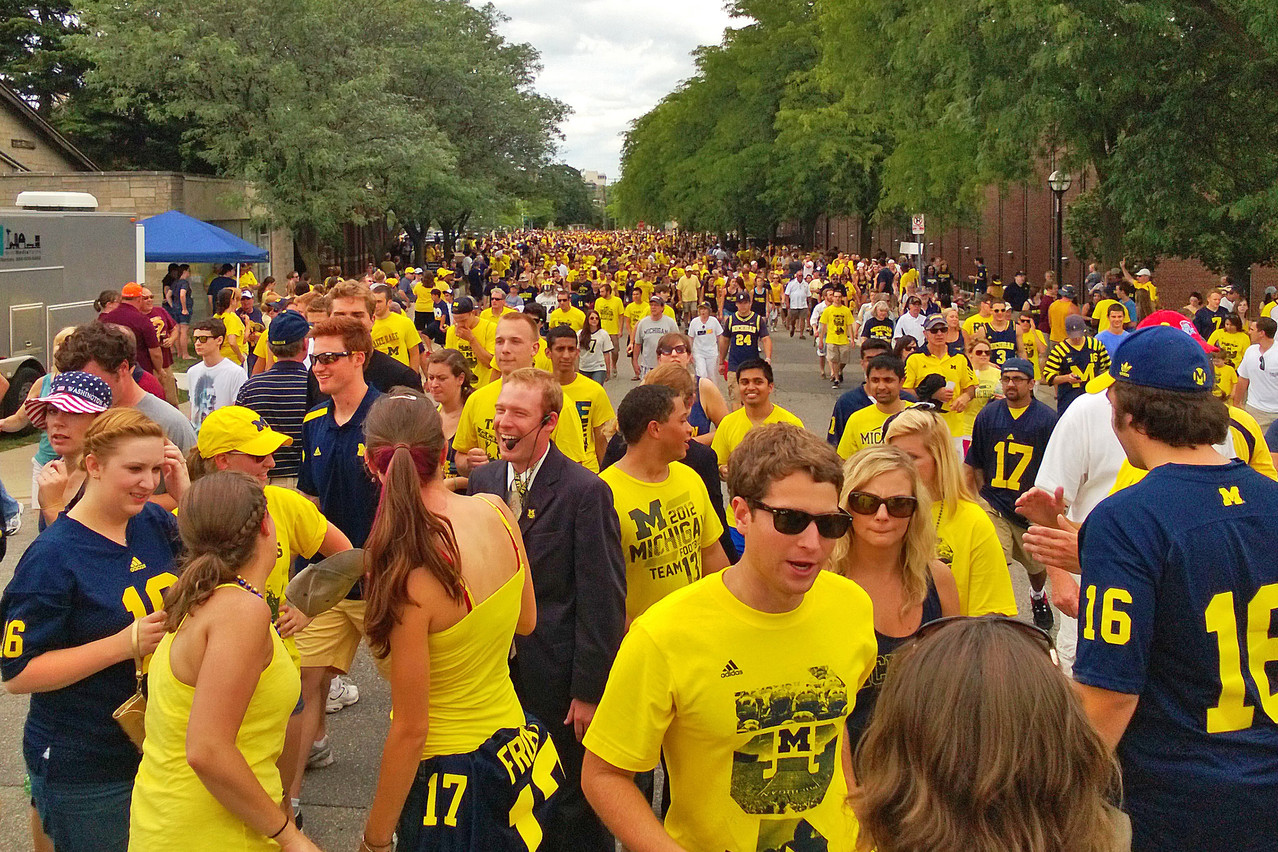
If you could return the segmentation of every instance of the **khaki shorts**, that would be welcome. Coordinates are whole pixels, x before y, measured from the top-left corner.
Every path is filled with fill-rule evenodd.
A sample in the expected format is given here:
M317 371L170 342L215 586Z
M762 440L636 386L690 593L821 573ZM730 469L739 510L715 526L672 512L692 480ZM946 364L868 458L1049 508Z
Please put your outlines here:
M303 667L320 667L331 668L343 673L348 673L363 636L366 601L346 599L313 619L307 627L296 635L296 644Z
M826 357L829 364L843 366L849 362L850 344L840 344L826 343Z
M1033 576L1046 573L1046 569L1030 556L1023 546L1023 535L1026 530L1010 522L997 511L991 508L986 510L993 523L999 541L1009 565L1014 561L1019 563L1025 570L1028 575Z

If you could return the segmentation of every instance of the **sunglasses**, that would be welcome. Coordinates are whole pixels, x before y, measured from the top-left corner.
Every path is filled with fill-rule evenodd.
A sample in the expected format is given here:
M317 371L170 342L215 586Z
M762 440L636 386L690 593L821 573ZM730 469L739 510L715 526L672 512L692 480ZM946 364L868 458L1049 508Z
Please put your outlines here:
M851 492L848 497L846 503L848 509L857 514L870 516L876 514L881 506L887 505L888 515L897 518L907 518L913 516L917 508L918 502L914 496L903 496L883 497L865 492Z
M231 454L243 456L259 464L264 463L266 459L270 458L273 454L269 453L260 455L251 454L238 451L231 451Z
M753 508L769 512L773 517L773 524L776 531L784 535L794 536L802 533L815 521L819 537L829 539L838 539L845 535L851 524L851 516L842 510L831 513L813 514L799 510L773 507L756 500L747 500L748 504Z
M986 349L973 349L971 354L978 355L989 355L991 350Z
M659 354L667 355L672 354L687 354L689 350L685 345L677 345L676 346L658 349Z
M921 640L950 624L967 620L978 620L1005 625L1024 634L1041 646L1055 665L1059 664L1054 642L1050 634L1035 625L1002 615L989 614L981 616L969 616L957 615L940 618L922 625L915 634L914 639Z
M348 351L341 351L339 352L333 352L315 353L311 356L313 361L322 365L331 365L343 358L349 357L352 353Z
M197 343L214 339L213 335L196 335L192 336L192 341Z

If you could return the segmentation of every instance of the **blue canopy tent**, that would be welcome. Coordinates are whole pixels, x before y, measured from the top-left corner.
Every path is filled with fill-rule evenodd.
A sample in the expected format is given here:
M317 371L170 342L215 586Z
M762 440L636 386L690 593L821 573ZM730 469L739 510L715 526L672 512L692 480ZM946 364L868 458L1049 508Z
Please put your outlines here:
M143 220L146 262L233 263L266 262L270 253L221 228L186 215L175 209Z

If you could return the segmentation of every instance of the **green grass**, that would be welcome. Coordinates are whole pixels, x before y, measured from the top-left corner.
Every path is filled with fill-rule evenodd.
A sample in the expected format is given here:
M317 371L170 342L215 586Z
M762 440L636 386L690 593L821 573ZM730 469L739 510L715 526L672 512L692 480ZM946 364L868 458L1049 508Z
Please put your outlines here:
M8 433L0 434L0 452L10 450L39 442L42 433L37 430L31 430L30 432L22 434L10 434Z

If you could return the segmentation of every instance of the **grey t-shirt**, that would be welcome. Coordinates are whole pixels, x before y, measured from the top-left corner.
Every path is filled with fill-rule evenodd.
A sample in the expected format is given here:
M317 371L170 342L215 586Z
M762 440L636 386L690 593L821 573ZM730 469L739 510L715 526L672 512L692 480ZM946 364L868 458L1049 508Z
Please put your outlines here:
M149 393L144 392L143 396L134 407L162 427L169 439L176 444L185 456L196 443L196 433L191 424L181 412L167 402Z
M654 321L650 315L641 319L636 325L636 335L642 343L641 365L646 369L654 369L657 365L657 345L662 336L669 333L675 333L679 330L675 321L669 317L663 315L661 319Z

